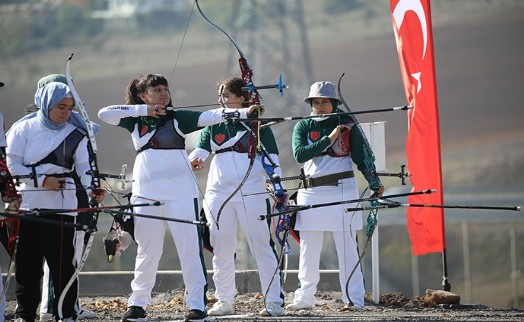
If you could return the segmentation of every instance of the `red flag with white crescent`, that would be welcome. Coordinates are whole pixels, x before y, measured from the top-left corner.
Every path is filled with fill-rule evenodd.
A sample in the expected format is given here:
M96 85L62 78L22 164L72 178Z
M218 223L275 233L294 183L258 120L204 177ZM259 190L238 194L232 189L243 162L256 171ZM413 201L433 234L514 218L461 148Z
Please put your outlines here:
M440 139L436 81L433 46L433 41L430 4L430 0L390 0L392 19L396 41L402 78L408 104L414 107L408 114L408 132L406 144L407 162L414 190L437 189L437 193L411 196L407 199L409 203L433 204L443 204L441 160ZM407 226L414 255L422 255L433 252L442 252L445 247L445 233L443 209L435 208L425 208L407 207Z

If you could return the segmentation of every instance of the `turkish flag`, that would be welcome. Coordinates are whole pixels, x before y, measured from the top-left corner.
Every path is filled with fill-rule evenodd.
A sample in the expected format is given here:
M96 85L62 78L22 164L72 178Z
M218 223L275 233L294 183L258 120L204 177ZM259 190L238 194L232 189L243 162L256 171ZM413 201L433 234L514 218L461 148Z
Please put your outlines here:
M410 173L414 191L429 189L437 189L437 193L408 196L408 203L431 204L443 204L443 198L440 141L438 109L430 4L430 0L390 0L392 18L398 53L402 79L408 104L414 108L408 111L408 132L406 146L408 168ZM442 252L445 247L444 213L442 208L427 208L407 207L407 226L414 255L422 255L433 252Z

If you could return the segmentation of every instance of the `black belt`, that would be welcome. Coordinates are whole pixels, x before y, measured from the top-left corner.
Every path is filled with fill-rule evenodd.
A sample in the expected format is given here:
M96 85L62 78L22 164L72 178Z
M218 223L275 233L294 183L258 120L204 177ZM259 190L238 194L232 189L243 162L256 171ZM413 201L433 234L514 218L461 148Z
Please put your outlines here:
M325 156L327 155L333 157L344 157L349 155L349 153L344 155L336 155L333 149L331 147L326 151L322 152L318 155L316 156Z
M184 148L155 148L155 144L153 142L149 142L147 143L136 151L137 153L138 154L144 151L149 149L160 150L181 150Z
M354 172L351 170L347 171L328 175L314 178L306 177L302 180L300 184L301 188L307 188L321 186L326 186L330 185L337 186L339 180L354 177Z
M231 152L244 153L248 153L248 151L242 152L235 150L234 147L228 147L230 148L226 148L219 150L215 151L215 154L218 154L226 152L230 152L233 151Z
M48 174L44 175L47 177L62 178L68 177L72 177L72 174L70 173L62 173L60 174Z

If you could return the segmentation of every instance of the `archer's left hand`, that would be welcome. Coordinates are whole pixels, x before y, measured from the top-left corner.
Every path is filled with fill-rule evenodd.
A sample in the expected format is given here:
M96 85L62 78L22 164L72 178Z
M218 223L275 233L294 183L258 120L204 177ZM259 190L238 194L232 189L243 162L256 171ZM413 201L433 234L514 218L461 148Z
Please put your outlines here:
M103 189L95 189L93 188L90 193L90 199L95 198L98 204L104 203L103 202L105 197L106 191Z
M377 188L378 187L370 187L370 188L373 192L372 198L373 197L381 197L385 191L384 186L383 187L382 185Z
M284 192L283 194L275 194L275 208L280 211L280 210L284 209L288 202L289 197L287 193Z
M254 118L260 117L264 114L265 110L265 109L264 105L259 104L256 104L249 106L247 113L248 117L256 117ZM256 114L253 113L257 112L256 113Z

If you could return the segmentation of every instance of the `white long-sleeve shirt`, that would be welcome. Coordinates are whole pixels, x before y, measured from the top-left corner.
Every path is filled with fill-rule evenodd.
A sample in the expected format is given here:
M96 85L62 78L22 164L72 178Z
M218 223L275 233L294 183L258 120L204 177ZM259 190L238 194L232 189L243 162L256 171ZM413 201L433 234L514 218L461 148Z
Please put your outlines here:
M32 173L31 164L39 162L58 147L76 127L68 122L62 130L51 130L40 123L36 117L15 124L7 133L7 162L11 175L28 175ZM64 178L66 185L65 190L55 191L43 188L42 185L46 175L69 173L73 170L50 163L46 163L36 166L38 187L34 187L33 179L21 179L19 189L22 194L22 209L41 208L54 209L58 208L71 209L77 207L76 188L75 184L71 178ZM79 143L74 153L74 169L80 177L83 185L88 186L91 178L85 174L90 169L87 145L87 138L85 137ZM69 213L75 215L77 213Z
M158 200L178 200L192 198L198 198L198 189L186 149L147 149L137 154L133 170L133 195ZM137 151L146 144L155 133L156 129L143 130L154 119L147 116L147 105L116 105L106 107L100 110L98 115L101 120L107 123L125 128L131 133L133 144ZM223 113L237 111L233 109L220 108L202 112L179 110L174 112L174 116L168 114L168 122L172 122L177 134L184 138L188 134L208 125L216 124L223 121ZM247 109L239 110L241 118L246 118Z

